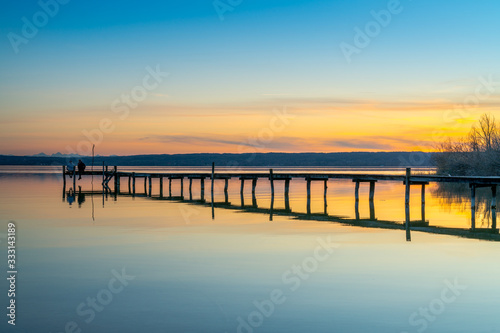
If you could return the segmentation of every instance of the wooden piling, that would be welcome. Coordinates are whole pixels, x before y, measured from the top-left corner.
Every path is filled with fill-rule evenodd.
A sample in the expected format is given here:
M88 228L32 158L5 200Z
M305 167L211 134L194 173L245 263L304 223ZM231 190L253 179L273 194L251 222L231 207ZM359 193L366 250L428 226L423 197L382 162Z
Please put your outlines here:
M181 180L181 184L180 187L181 185L181 190L180 194L183 199L184 195L184 188L183 183L184 183L183 181L184 177L181 177L180 182Z
M421 218L422 222L425 222L425 191L426 193L425 186L427 185L423 184L421 186Z
M306 184L307 190L307 214L311 214L311 180L308 176L306 179L307 186Z
M192 178L189 178L189 197L191 201L192 199Z
M225 178L224 192L225 198L225 203L226 203L230 202L228 200L228 183L229 179L227 178Z
M215 164L216 163L212 162L212 166L211 181L211 201L212 215L212 219L215 219L214 199L214 189L215 171Z
M496 210L497 201L496 197L497 193L497 187L496 185L491 187L492 194L491 209L492 225L492 229L495 230L496 228L497 223Z
M370 181L369 196L369 200L372 201L374 200L375 185L375 181Z
M290 210L289 195L290 179L288 178L285 179L284 194L285 204L285 208L288 212Z
M475 219L475 207L476 189L476 185L474 184L470 184L471 196L471 230L474 231L475 229L476 220Z
M255 196L255 192L253 192L252 195L252 207L254 208L258 208L256 194Z
M114 185L115 193L119 191L119 182L117 172L117 166L114 166L113 172L114 180Z
M253 178L252 181L252 197L255 197L257 181L258 180L257 178Z
M146 196L148 192L147 189L147 178L149 177L145 176L144 179L144 193Z
M131 176L129 176L128 179L128 190L130 194L131 192Z
M172 178L169 177L169 198L173 197L172 196Z
M374 200L369 200L370 217L370 220L376 220L375 209Z
M204 200L205 188L205 178L202 177L200 181L201 183L201 200L204 201L205 199Z
M149 195L151 198L152 194L152 177L151 175L148 177L149 181Z
M163 198L163 176L160 176L159 179L159 184L160 198Z
M370 181L369 194L369 200L370 216L370 220L374 220L376 219L375 214L374 195L375 193L375 182L377 181Z
M63 183L63 187L66 187L66 166L63 165L62 167Z
M356 180L355 183L355 201L358 202L359 202L359 190L360 182Z
M240 189L240 196L243 196L244 192L244 183L245 179L242 177L240 177L241 184Z
M326 215L328 214L327 205L327 194L328 184L327 186L328 179L325 179L324 184L324 214Z
M358 220L360 219L359 208L359 200L355 200L355 219Z
M216 163L212 162L211 183L211 199L212 205L213 207L214 199L214 189L215 171L215 164Z
M274 199L274 182L273 169L270 169L270 176L269 176L271 188L271 194Z
M136 190L136 179L135 172L132 172L132 191L135 196Z
M406 168L405 183L405 217L406 237L407 241L411 241L410 220L410 186L411 168Z

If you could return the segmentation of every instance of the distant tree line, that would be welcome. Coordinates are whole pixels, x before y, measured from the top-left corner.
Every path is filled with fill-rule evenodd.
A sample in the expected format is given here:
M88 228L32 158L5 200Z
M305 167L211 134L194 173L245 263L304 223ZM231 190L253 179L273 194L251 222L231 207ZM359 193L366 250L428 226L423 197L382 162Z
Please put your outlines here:
M473 125L468 135L456 141L449 139L444 142L440 143L438 147L439 153L434 156L438 174L464 175L495 176L500 176L500 126L495 120L494 116L487 114L483 114L478 123Z
M426 167L433 166L432 159L434 153L420 152L416 154L412 152L348 152L344 153L277 153L213 154L206 153L196 154L175 154L120 156L96 156L94 162L97 167L102 166L103 161L106 165L131 166L211 166L213 161L217 167L232 167L236 168L240 166L275 167L282 166L297 167L306 166L327 167L331 166L342 167L407 167L411 166ZM91 166L91 157L51 157L27 156L0 156L0 165L66 165L71 158L75 163L81 158L87 166ZM416 155L418 159L418 165L411 165Z

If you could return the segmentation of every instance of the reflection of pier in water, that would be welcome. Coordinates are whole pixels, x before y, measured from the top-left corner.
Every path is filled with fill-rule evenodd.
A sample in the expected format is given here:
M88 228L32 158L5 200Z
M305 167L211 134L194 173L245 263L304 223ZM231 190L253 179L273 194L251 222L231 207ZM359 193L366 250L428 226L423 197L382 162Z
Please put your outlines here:
M189 174L179 173L151 173L117 172L116 166L113 171L91 172L85 172L84 175L103 175L103 191L85 193L103 194L103 198L109 195L113 196L116 201L117 196L140 196L158 200L164 200L184 202L211 207L213 219L215 215L215 208L233 209L242 211L269 215L271 222L274 215L285 216L303 220L328 221L363 227L405 230L407 240L411 239L410 230L479 239L500 241L500 237L496 224L496 188L500 181L500 177L468 177L424 175L411 175L411 169L406 169L406 175L336 174L306 174L286 173L274 174L272 168L268 174L258 173L230 173L216 174L212 165L212 173ZM429 226L425 218L425 189L429 182L468 183L471 190L471 229ZM404 224L396 221L377 220L374 206L375 185L377 181L402 181L405 186L405 217ZM351 179L355 184L355 219L328 214L327 199L327 184L329 179ZM475 221L475 190L480 187L490 187L492 192L491 208L492 212L492 228L476 228ZM307 213L292 212L289 201L290 181L294 178L301 178L306 180L307 195ZM324 213L311 213L311 184L314 180L324 182ZM256 190L257 183L259 178L269 180L271 188L271 200L269 208L259 208L257 203ZM410 220L410 185L416 185L421 187L421 211L419 220ZM362 183L369 183L369 203L370 219L361 219L359 213L359 188ZM228 180L237 176L241 182L239 204L233 204L229 201L228 188ZM274 209L275 187L275 181L284 181L284 195L285 209ZM214 184L216 180L224 180L224 202L214 202ZM251 181L252 190L252 205L245 205L244 191L245 181ZM199 199L193 199L192 180L200 181ZM208 203L205 197L205 179L209 179L211 183L211 199ZM180 181L180 195L172 196L172 180ZM136 191L136 181L139 177L144 179L144 190L141 194ZM159 178L159 195L153 195L152 183L153 178ZM128 193L120 190L120 181L123 177L128 178ZM184 178L189 179L189 199L184 198ZM163 194L164 179L169 179L168 197ZM109 181L114 178L114 190L109 187ZM64 176L64 186L63 193L65 192L66 180Z

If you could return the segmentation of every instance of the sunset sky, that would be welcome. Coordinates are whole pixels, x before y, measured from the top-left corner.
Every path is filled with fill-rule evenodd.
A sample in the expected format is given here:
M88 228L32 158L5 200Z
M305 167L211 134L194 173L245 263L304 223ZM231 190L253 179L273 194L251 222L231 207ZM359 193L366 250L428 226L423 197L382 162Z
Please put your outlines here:
M457 137L465 134L482 113L488 112L500 119L500 4L498 0L469 1L393 0L389 1L367 0L334 1L279 0L105 1L4 1L0 19L0 154L77 153L88 155L91 143L96 144L96 154L115 155L214 152L316 152L430 150L445 136Z

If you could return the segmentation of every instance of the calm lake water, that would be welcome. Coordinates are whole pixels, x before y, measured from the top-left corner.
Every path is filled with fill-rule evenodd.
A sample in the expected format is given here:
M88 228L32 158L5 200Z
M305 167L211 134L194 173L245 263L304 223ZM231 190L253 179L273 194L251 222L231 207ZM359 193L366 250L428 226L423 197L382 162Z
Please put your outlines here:
M16 326L9 325L7 314L9 282L4 278L0 284L3 312L0 332L359 332L500 332L497 314L500 295L498 258L500 243L413 231L411 242L406 242L405 231L354 226L336 222L295 218L306 213L306 185L304 180L292 180L290 188L290 209L295 215L278 214L285 209L283 182L277 182L272 222L268 211L271 200L269 183L259 179L254 208L250 181L246 184L244 198L245 209L241 209L240 180L234 179L229 182L229 207L216 206L213 219L210 204L210 181L205 183L205 204L175 200L158 200L158 180L154 180L152 198L143 195L143 181L138 179L136 196L128 195L128 183L122 179L121 194L117 196L91 192L100 190L101 178L95 176L93 186L90 177L78 181L75 194L69 182L63 194L60 168L0 167L0 245L3 276L7 277L7 226L10 220L16 224ZM470 227L469 203L466 197L431 184L427 188L425 217L430 226L466 229ZM374 212L377 220L402 223L404 219L404 186L398 182L378 182L375 189ZM330 180L328 184L327 213L340 219L355 220L354 184L349 180ZM384 173L381 169L276 168L275 172L333 172ZM479 193L477 227L486 228L492 226L488 210L488 191ZM324 213L323 182L312 183L311 213ZM370 219L368 183L360 185L359 218ZM420 220L420 187L414 187L411 194L411 220ZM215 202L224 202L224 180L215 183ZM180 195L180 182L173 179L172 196ZM199 181L193 181L193 200L200 196ZM142 171L185 171L180 169L151 167ZM404 169L392 169L386 173L402 174ZM184 197L188 196L188 181L184 181ZM118 169L139 171L140 168L123 167ZM267 169L243 169L248 173ZM191 168L192 171L209 171L205 168ZM429 173L433 170L421 169L414 172ZM168 196L168 184L166 180L164 192Z

